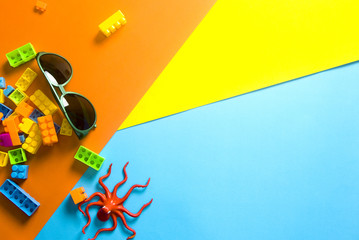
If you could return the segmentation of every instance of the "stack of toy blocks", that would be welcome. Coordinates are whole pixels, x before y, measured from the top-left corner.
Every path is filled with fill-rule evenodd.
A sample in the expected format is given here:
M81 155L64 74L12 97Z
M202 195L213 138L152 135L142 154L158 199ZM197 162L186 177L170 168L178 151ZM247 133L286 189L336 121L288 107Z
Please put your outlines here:
M105 159L92 151L82 146L80 146L74 158L84 163L89 166L98 171L101 167L103 162Z
M70 194L75 204L77 204L83 201L88 198L87 194L85 193L85 189L82 187L78 188L77 188L71 191Z
M107 37L108 37L123 25L127 22L125 17L123 13L119 10L118 11L103 22L99 25L99 28L102 33Z
M27 215L30 216L37 210L40 205L40 203L38 202L15 183L9 179L7 179L0 188L0 192L7 198L12 202L21 210Z
M38 120L39 128L41 132L43 144L48 146L52 146L53 144L58 142L57 134L55 128L53 120L51 115L45 115L47 116L39 117Z
M12 178L23 179L27 179L28 177L28 170L29 166L27 165L13 165L12 167L12 171L11 176Z
M36 52L34 48L31 43L29 43L11 52L6 54L6 56L9 62L10 66L15 67L16 67L36 57Z

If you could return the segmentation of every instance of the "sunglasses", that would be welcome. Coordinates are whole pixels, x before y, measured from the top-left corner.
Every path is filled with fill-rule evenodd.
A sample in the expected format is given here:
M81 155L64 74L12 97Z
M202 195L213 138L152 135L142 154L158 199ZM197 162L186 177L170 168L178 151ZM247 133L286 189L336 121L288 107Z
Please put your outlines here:
M65 91L64 86L71 80L73 71L69 62L63 57L53 53L39 52L36 57L38 65L48 82L51 88L53 94L64 115L74 130L74 131L80 140L87 135L92 128L96 127L96 121L97 117L95 109L91 102L85 97L77 93ZM56 87L61 93L59 97Z

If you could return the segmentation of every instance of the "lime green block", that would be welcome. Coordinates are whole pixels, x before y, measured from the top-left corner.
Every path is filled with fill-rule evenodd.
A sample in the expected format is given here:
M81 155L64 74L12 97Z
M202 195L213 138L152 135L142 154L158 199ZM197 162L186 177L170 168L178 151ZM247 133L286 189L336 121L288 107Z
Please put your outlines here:
M22 148L17 148L19 149L16 149L8 151L9 158L12 165L24 162L28 161L27 160L25 152Z
M80 161L98 171L101 167L105 159L92 151L82 146L80 146L74 158Z
M9 62L10 66L15 67L16 67L36 57L36 52L34 48L31 43L28 43L15 50L11 52L6 54L6 56Z

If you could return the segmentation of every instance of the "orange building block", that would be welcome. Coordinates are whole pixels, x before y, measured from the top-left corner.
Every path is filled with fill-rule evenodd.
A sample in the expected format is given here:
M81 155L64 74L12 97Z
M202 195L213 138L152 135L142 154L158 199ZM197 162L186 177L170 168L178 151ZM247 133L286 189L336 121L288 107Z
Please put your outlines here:
M16 107L15 112L26 118L28 118L33 111L35 109L24 101L23 101Z
M38 120L38 124L40 129L43 141L43 144L46 145L50 146L58 142L57 134L55 129L53 119L51 115L45 115L47 116L40 117L36 120Z
M83 201L88 198L87 193L86 195L84 187L80 187L80 188L75 189L70 192L70 194L75 204L77 204Z
M47 3L43 2L38 0L36 3L35 8L37 10L41 12L42 12L46 11L47 5Z
M3 120L3 124L5 132L7 132L11 135L10 136L13 146L17 146L22 144L18 135L19 129L18 127L20 123L18 115L14 117L10 117L6 119Z

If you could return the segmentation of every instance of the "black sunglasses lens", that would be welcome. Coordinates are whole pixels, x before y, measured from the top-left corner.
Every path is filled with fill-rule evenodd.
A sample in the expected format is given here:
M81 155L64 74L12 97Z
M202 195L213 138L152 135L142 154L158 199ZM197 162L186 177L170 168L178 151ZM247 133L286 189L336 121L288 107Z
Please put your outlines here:
M63 103L65 110L73 125L80 130L87 130L91 128L95 122L96 118L96 115L95 110L90 102L82 96L74 94L67 94L63 96L64 100Z
M40 55L39 61L45 73L45 74L51 82L56 81L58 85L61 85L67 82L71 76L72 72L72 69L70 64L63 58L59 56L51 54L45 54L41 56Z

